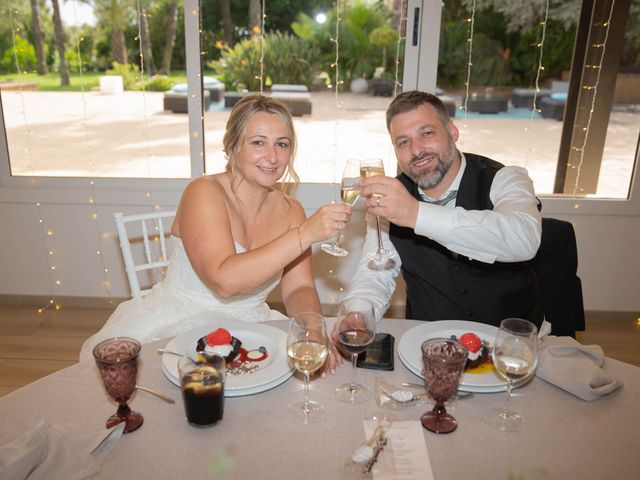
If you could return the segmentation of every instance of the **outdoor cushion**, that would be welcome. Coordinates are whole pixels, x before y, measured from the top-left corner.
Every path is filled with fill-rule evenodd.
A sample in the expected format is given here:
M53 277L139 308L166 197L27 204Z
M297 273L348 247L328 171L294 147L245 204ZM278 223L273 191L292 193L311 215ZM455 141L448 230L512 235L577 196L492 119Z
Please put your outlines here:
M559 101L563 101L566 102L567 98L567 92L555 92L550 94L551 99Z
M171 91L177 93L187 93L188 91L188 87L186 83L175 84L171 89Z

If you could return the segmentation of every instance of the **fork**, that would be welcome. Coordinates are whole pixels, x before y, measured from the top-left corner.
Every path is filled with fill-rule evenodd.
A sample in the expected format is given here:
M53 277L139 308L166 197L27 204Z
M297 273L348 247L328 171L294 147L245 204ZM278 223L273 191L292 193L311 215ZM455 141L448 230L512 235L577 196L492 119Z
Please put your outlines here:
M474 392L467 392L458 390L454 396L453 398L459 400L470 398L474 396ZM407 382L404 382L400 384L403 386L422 389L426 389L424 384L419 384Z

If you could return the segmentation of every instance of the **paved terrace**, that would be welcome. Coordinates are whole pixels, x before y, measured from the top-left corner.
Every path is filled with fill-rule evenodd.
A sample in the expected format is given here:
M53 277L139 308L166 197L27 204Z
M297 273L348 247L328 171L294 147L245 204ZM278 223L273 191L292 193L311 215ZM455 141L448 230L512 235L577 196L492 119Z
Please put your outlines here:
M187 115L163 111L163 94L155 92L128 92L112 95L98 93L2 91L2 101L10 151L12 173L16 175L95 176L189 177ZM335 94L328 92L312 92L313 114L294 118L299 140L296 167L304 182L332 182L340 177L343 163L347 158L383 157L387 162L388 170L396 167L385 124L384 113L390 98L348 93ZM561 122L550 119L534 118L525 111L511 111L505 114L468 114L466 118L458 109L456 121L461 132L460 147L464 150L488 155L503 163L525 166L533 177L537 193L551 193L561 132ZM600 196L626 197L640 128L640 105L624 107L612 113L601 170L598 192ZM222 171L225 162L221 149L221 141L228 113L221 104L214 104L205 115L205 132L207 171Z

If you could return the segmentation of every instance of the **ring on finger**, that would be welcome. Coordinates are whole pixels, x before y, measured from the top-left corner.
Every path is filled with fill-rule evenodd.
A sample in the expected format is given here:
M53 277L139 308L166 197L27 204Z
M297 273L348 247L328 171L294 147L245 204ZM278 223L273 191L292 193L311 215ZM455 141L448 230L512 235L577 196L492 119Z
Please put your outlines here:
M377 197L376 200L376 207L380 207L381 206L380 203L380 197Z

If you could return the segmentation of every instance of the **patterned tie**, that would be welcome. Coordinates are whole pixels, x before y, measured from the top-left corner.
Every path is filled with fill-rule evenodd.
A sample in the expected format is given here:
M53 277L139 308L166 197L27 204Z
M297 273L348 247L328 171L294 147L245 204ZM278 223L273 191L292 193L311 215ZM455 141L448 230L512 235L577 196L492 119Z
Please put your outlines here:
M426 195L422 194L420 195L422 200L428 203L435 205L443 206L446 205L457 197L457 190L450 190L444 198L437 200L433 200L429 199Z

